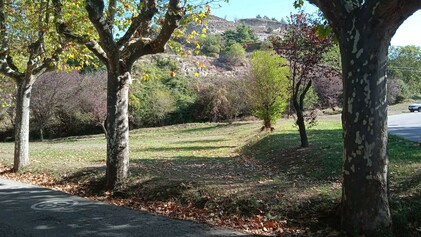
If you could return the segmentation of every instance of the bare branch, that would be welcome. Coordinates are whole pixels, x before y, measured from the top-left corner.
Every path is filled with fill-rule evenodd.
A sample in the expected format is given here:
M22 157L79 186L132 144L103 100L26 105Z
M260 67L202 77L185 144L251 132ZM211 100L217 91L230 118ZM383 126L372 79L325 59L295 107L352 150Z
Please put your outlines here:
M156 0L147 0L146 4L143 4L141 11L139 15L132 19L132 22L129 28L121 39L119 39L117 43L118 47L120 47L128 42L135 32L141 28L146 28L146 27L142 27L146 22L147 27L150 25L150 22L154 15L158 12ZM141 35L145 34L141 31ZM138 3L141 4L143 3Z
M184 10L180 3L180 0L170 0L167 12L166 11L165 17L162 28L156 39L150 41L140 38L135 42L129 45L123 50L122 54L123 58L127 58L127 65L131 65L140 57L144 55L164 52L165 45L168 41L174 31L178 26L179 21L181 20L184 14Z

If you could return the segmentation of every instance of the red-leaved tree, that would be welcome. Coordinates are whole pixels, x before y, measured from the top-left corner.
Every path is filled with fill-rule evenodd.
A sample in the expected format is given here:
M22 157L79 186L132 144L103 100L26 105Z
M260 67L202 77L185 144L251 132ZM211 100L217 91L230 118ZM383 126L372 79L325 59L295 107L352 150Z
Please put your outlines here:
M301 141L301 147L308 147L309 145L305 124L304 113L304 100L307 93L310 89L314 80L318 77L318 66L321 62L323 54L333 45L333 41L330 35L320 35L318 29L320 25L317 19L312 18L310 15L301 11L297 14L293 14L289 19L289 24L284 39L278 38L273 39L274 48L277 53L288 60L291 72L290 78L291 101L296 113L297 118L296 123L299 129Z

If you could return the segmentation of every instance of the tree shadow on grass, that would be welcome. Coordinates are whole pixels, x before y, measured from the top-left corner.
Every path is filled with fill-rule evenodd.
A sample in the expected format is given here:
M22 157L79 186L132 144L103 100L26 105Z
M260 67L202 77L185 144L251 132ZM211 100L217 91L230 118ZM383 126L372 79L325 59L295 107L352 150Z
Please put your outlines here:
M300 141L298 133L291 133L283 134L275 133L267 136L255 143L242 149L244 154L251 156L264 165L269 167L273 167L273 170L284 175L293 177L302 176L314 180L326 180L339 179L341 172L343 150L342 139L342 130L309 130L308 134L310 146L306 148L299 147Z
M177 141L172 143L175 144L193 144L200 143L198 144L209 143L218 143L228 141L225 139L202 139L204 140L200 139L202 140L191 140Z
M133 152L152 151L176 151L187 151L206 150L210 150L228 148L234 148L237 146L190 146L188 147L176 146L174 147L157 147L149 148L133 149Z
M394 229L394 233L398 236L417 237L421 237L421 193L419 189L418 191L409 195L392 195L392 199L390 203L391 207L391 211Z
M222 128L230 128L244 126L244 123L228 123L224 124L218 123L210 123L212 124L207 124L204 126L199 127L191 128L184 129L179 132L184 133L189 133L200 132L204 132L215 129Z

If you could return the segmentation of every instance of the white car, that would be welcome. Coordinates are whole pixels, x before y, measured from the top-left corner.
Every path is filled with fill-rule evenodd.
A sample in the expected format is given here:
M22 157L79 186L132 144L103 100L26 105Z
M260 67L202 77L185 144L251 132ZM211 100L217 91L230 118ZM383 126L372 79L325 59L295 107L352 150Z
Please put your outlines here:
M408 108L410 112L412 112L416 111L421 112L421 102L417 102L413 104L410 104L408 107Z

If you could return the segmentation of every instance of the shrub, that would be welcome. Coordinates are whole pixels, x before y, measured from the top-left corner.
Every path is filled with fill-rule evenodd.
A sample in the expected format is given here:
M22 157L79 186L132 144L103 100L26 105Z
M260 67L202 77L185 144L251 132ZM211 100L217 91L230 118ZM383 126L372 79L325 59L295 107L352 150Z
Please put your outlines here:
M141 64L138 70L138 78L134 82L131 88L131 94L129 104L130 119L133 127L156 126L191 121L192 115L190 107L194 102L196 96L190 84L191 79L185 76L172 73L174 68L178 67L174 60L162 58L155 58L155 60L148 64ZM148 76L146 81L144 75Z
M225 62L232 65L238 65L245 62L246 58L246 55L245 50L239 43L235 43L227 48L220 56L221 60Z
M194 105L193 109L195 112L195 119L202 121L210 121L215 122L228 121L230 122L239 117L243 116L247 116L251 114L251 110L249 102L245 96L248 92L246 86L248 82L247 79L229 78L207 78L202 81L198 82L196 86L197 92L197 99Z
M217 57L221 51L221 47L222 39L220 36L216 35L209 35L205 38L200 40L199 43L201 45L201 49L200 54L213 57Z

